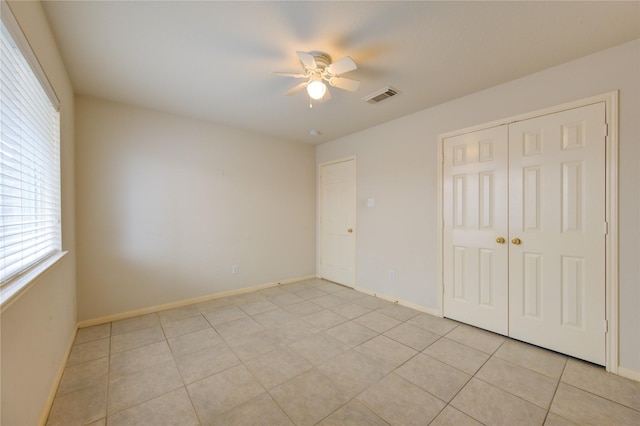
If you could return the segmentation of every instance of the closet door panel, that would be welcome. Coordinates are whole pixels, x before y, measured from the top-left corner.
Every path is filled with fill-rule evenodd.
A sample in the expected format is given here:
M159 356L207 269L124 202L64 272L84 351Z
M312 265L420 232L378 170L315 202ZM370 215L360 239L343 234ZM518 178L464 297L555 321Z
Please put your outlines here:
M605 236L603 231L605 216L605 140L603 131L605 112L603 103L574 109L515 123L509 126L510 153L509 162L510 187L509 192L509 235L511 242L509 249L509 336L601 364L605 362L604 302L605 288Z
M444 310L445 316L503 334L507 334L508 308L507 268L508 244L495 242L498 237L507 238L507 197L508 179L506 166L508 154L507 136L508 132L506 125L450 138L444 141L444 225L443 252L445 297Z

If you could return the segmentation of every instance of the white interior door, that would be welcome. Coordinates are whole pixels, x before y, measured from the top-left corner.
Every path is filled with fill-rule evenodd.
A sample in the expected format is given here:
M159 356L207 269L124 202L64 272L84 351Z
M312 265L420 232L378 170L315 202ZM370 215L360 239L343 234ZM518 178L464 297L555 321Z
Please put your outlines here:
M508 159L508 130L507 125L444 139L444 173L443 206L444 230L443 234L444 310L445 316L503 334L508 333L508 245L505 241L507 237L508 179L506 166Z
M510 295L509 300L509 336L600 364L605 364L605 139L603 130L605 122L605 103L600 103L515 123L509 126L510 155L509 230L510 245L509 270Z
M321 235L320 248L321 252L320 259L321 276L328 280L354 288L356 281L356 176L355 159L320 166L320 180L321 200L320 217Z

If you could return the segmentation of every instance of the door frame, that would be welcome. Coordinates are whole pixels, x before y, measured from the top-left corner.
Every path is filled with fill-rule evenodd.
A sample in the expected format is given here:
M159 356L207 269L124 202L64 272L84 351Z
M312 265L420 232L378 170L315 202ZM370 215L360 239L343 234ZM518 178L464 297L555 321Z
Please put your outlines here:
M444 217L443 212L444 156L443 143L446 138L498 126L512 123L597 103L605 102L605 117L608 129L602 129L606 139L605 152L605 219L608 227L605 239L605 322L602 326L606 328L605 341L605 366L607 371L619 375L619 281L618 258L618 153L619 146L618 131L619 127L618 116L618 105L619 91L615 90L574 101L549 107L438 135L438 159L437 165L438 183L438 214L437 227L438 245L437 274L440 292L438 313L442 318L444 303L444 281L443 248Z
M354 202L353 206L355 215L355 225L354 223L356 243L354 250L354 262L353 266L354 270L354 289L358 288L357 253L358 249L357 240L358 231L357 216L358 211L357 206L357 163L356 156L348 156L317 164L317 183L317 236L316 272L317 278L322 278L322 263L323 233L322 225L323 223L321 216L323 202L322 191L322 182L321 171L323 167L341 163L349 161L353 161L354 172L355 176L354 185Z

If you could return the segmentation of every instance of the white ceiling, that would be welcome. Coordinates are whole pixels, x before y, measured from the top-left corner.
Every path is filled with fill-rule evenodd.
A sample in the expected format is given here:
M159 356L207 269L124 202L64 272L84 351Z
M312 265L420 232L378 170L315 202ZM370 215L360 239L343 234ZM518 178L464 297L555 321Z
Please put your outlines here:
M208 120L279 138L308 143L324 142L508 81L640 37L640 1L476 2L432 1L352 2L130 1L45 1L43 5L77 93ZM274 71L301 71L296 51L325 51L335 60L349 54L358 65L358 69L344 76L362 81L357 93L331 88L332 99L311 108L305 90L287 98L282 94L301 81L272 75ZM367 104L361 98L390 84L402 93L376 105ZM308 134L313 128L323 134L315 137Z

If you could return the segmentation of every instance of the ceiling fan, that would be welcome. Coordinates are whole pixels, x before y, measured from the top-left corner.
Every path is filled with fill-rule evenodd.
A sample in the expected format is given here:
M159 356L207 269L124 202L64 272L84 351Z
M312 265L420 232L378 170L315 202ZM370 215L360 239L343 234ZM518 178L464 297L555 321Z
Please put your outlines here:
M357 69L356 64L350 57L346 56L332 63L330 56L322 52L305 52L297 51L296 53L304 69L304 73L276 72L275 74L280 76L306 79L307 80L294 87L285 93L286 97L292 95L305 88L311 99L322 101L330 100L330 93L325 83L325 80L331 86L348 91L353 92L357 90L360 83L359 81L342 77L341 75Z

